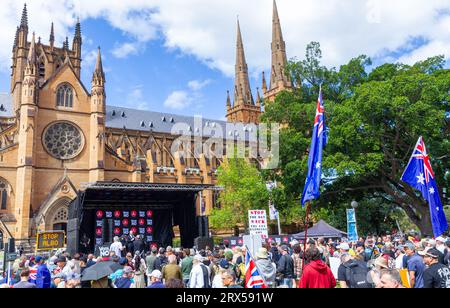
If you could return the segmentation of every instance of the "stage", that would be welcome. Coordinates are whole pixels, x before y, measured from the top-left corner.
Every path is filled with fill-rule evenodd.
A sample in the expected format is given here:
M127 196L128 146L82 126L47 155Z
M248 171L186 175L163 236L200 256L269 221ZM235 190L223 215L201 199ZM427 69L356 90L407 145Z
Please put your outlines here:
M200 192L207 190L220 190L220 188L213 185L163 184L129 183L116 183L98 182L100 183L84 184L77 197L71 204L69 212L69 217L67 237L67 245L69 253L82 252L93 252L96 246L101 246L113 241L114 236L122 237L131 231L142 236L148 249L151 244L165 247L171 245L174 237L173 226L179 226L182 246L189 248L193 247L195 238L209 234L207 217L198 217L197 202Z

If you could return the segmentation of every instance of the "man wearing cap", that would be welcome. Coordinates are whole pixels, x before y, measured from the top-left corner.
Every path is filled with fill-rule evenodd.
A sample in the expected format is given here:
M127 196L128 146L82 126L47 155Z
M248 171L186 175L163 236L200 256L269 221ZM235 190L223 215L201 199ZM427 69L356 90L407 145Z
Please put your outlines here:
M155 288L165 288L165 286L162 281L163 274L158 270L154 270L150 275L150 285L147 287L152 289Z
M38 267L37 269L36 280L36 287L44 289L52 287L51 286L51 276L50 272L44 262L44 261L43 257L39 256L38 255L35 259L36 262Z
M435 241L436 241L436 249L440 251L444 256L445 254L446 249L445 242L446 244L446 239L444 237L440 236L438 237L437 237Z
M424 284L423 275L425 268L422 257L419 256L416 252L416 248L413 242L406 242L404 246L404 251L408 258L407 263L407 268L409 272L410 276L410 286L413 288L423 288Z
M116 279L116 280L113 284L114 287L116 288L125 289L132 288L133 282L132 280L133 276L133 270L131 267L127 266L123 269L123 273L121 278Z
M423 256L424 262L428 267L424 273L424 288L450 288L450 269L442 264L438 260L440 252L435 248L433 248L426 251L419 252L419 254Z

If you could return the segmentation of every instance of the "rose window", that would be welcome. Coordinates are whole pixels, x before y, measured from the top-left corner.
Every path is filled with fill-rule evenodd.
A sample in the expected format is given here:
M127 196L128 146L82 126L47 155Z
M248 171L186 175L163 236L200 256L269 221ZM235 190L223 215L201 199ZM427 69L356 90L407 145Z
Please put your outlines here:
M45 130L43 138L43 143L48 153L52 156L58 159L63 160L67 160L72 159L79 155L82 150L84 146L84 137L80 129L74 125L66 122L60 122L51 125Z

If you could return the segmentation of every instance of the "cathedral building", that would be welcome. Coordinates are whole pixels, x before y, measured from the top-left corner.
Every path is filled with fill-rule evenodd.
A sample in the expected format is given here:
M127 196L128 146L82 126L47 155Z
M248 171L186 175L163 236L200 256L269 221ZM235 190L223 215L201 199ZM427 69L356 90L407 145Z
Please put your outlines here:
M80 21L76 24L74 38L70 46L68 37L61 47L56 46L53 23L48 44L29 32L28 15L26 5L13 44L10 94L0 93L0 238L15 237L18 241L32 238L38 231L51 230L66 230L69 206L85 183L108 182L139 183L217 184L216 172L223 159L216 152L232 138L233 142L240 132L227 129L225 134L218 128L238 124L245 127L258 124L263 100L271 102L280 91L291 89L292 85L284 70L287 63L286 51L275 1L274 2L272 56L272 70L269 87L263 77L263 99L258 92L255 101L250 85L241 29L238 22L236 72L233 104L229 92L227 100L227 123L222 121L201 119L199 124L196 118L177 115L109 106L105 90L106 77L103 69L101 53L99 48L90 88L80 80L82 40ZM175 143L181 135L191 136L189 142L196 138L205 141L216 140L207 146L209 152L196 155L187 147ZM205 191L197 206L199 215L209 215L218 196L212 191Z

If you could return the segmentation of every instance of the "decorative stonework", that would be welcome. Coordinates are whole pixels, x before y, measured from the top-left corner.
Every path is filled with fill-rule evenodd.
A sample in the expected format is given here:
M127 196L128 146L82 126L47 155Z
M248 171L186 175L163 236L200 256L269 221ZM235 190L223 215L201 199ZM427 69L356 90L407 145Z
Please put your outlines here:
M68 122L58 122L52 124L44 131L43 138L43 143L44 147L49 154L54 157L61 160L68 160L72 159L76 157L80 154L84 147L84 137L82 131L76 126Z

